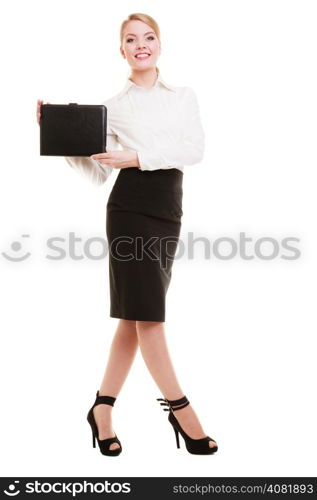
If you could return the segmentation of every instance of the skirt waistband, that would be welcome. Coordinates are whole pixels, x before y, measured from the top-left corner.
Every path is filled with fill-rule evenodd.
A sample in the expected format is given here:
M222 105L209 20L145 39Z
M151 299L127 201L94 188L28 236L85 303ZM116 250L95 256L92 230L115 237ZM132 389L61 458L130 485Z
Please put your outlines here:
M166 169L146 170L142 171L137 167L131 167L127 168L121 169L117 179L119 183L122 181L127 181L130 185L134 184L140 187L144 186L144 188L152 186L154 188L176 192L182 192L183 176L183 172L175 168Z

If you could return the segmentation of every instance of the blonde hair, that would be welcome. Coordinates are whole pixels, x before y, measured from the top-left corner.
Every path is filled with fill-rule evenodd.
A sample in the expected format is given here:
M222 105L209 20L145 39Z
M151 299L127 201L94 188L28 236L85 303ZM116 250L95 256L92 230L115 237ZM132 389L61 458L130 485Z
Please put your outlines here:
M122 47L123 41L123 36L124 30L129 21L136 20L137 20L141 21L150 26L155 33L160 43L160 30L158 24L154 19L154 18L149 15L141 13L131 13L122 23L120 29L120 43ZM156 69L157 73L159 73L159 69L156 65Z

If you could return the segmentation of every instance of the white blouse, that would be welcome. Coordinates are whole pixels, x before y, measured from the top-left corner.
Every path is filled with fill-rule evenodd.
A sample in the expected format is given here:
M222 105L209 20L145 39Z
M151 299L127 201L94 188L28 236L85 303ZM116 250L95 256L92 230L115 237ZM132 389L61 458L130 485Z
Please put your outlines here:
M128 78L122 92L103 102L107 109L107 150L117 150L121 144L123 150L132 150L137 152L140 166L140 170L151 170L176 168L183 171L184 165L194 165L203 159L205 139L196 95L193 89L189 87L175 87L164 82L159 72L154 85L149 90L137 85ZM104 183L114 169L88 157L65 157L68 163L76 170L87 177L96 185Z

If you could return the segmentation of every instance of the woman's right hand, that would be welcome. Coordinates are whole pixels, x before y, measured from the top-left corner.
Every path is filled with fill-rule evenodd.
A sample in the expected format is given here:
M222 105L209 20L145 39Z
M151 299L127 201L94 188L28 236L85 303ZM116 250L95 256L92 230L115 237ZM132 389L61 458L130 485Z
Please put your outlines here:
M36 115L38 124L40 124L41 112L41 105L44 104L44 101L39 99L37 101L37 106ZM45 103L48 104L49 104L49 102Z

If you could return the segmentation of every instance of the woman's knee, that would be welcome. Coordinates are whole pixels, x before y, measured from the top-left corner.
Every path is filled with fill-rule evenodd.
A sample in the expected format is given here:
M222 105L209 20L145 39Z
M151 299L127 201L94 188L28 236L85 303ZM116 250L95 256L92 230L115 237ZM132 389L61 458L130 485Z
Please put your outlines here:
M142 334L144 332L155 331L159 331L163 329L164 323L165 322L149 321L136 321L136 329L138 334Z

